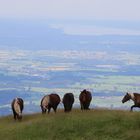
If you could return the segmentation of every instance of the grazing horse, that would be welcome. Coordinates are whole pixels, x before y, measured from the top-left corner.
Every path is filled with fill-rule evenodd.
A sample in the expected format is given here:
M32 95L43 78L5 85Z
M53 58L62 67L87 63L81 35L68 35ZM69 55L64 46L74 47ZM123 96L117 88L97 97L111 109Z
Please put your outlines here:
M42 110L42 114L45 114L48 109L48 115L49 113L52 107L53 109L56 114L56 111L57 107L60 102L60 98L59 95L53 93L48 95L47 95L43 97L41 101L41 105L40 105Z
M67 112L71 111L74 101L74 97L73 93L66 93L64 96L62 101L64 106L64 111Z
M131 106L131 110L129 111L133 111L133 108L136 107L140 107L140 94L136 93L125 93L127 94L123 97L122 102L123 103L124 103L131 99L132 100L134 101L134 105Z
M12 109L15 121L16 119L21 120L22 118L22 112L24 108L24 103L23 99L19 98L15 98L15 100L14 98L11 104Z
M90 103L92 99L92 97L91 92L86 90L85 88L80 94L79 97L81 108L81 110L88 110L89 108Z

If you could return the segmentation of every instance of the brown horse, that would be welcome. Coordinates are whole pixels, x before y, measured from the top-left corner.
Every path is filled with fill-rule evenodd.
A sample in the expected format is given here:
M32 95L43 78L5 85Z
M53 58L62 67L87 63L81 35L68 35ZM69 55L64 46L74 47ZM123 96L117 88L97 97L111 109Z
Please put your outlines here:
M46 113L47 109L48 111L48 115L51 109L52 107L54 111L56 114L57 107L60 102L60 98L59 95L55 94L52 93L52 94L47 95L43 97L41 101L41 105L40 105L42 110L42 114Z
M62 100L64 107L64 111L67 112L71 111L74 101L74 97L73 93L66 93L63 98L63 102Z
M14 98L11 104L12 109L15 121L16 119L21 120L22 118L22 112L24 108L24 103L23 99L19 98L15 98L15 100Z
M123 103L124 103L131 99L132 100L134 101L134 105L131 106L131 110L129 111L133 111L133 108L136 107L140 107L140 94L136 93L125 93L127 94L123 97L122 102Z
M81 108L81 110L85 110L89 109L90 101L91 103L92 97L91 92L86 90L85 88L80 94L79 97Z

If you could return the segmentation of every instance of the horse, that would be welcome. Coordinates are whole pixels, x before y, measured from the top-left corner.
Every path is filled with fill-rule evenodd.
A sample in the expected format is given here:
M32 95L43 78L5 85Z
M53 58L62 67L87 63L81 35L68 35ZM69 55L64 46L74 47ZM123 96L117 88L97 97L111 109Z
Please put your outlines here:
M140 109L140 94L138 93L125 93L127 94L123 97L122 102L123 103L124 103L131 99L134 103L134 105L132 105L130 111L133 111L134 106L135 107L139 107Z
M13 99L13 100L11 104L11 106L13 113L15 121L16 119L21 120L22 118L22 112L24 108L24 102L22 98L17 98Z
M89 106L92 99L92 97L91 92L86 90L85 88L83 91L82 90L79 96L80 103L81 107L81 110L89 110Z
M47 110L49 115L51 109L52 107L54 111L56 114L57 107L60 102L60 98L58 94L52 93L53 94L46 95L42 98L40 108L41 106L42 114L44 114L46 113Z
M70 112L72 108L74 101L74 97L73 93L66 93L63 98L62 100L64 107L64 111L66 112Z

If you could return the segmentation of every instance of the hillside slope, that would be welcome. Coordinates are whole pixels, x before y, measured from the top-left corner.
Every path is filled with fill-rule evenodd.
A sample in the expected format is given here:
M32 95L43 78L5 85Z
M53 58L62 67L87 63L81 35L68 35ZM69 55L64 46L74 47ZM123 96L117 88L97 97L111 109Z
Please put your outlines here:
M76 109L69 113L65 114L62 110L59 110L56 115L52 112L48 115L49 114L44 115L40 114L24 115L23 119L21 122L17 122L13 120L12 116L2 117L0 119L0 139L5 140L128 140L132 139L135 140L139 140L140 138L140 112L133 112L121 111L99 110L81 111Z

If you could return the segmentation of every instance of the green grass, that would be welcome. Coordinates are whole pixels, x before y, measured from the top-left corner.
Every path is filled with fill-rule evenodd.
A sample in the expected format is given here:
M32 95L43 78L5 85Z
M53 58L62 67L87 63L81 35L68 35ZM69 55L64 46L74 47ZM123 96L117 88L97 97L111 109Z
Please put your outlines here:
M15 121L13 120L12 116L2 117L0 119L0 139L5 140L133 140L139 140L140 138L140 112L117 111L111 110L113 111L107 110L97 110L83 111L83 112L77 109L76 109L69 113L65 114L62 110L59 110L56 115L52 112L48 115L49 114L44 115L40 114L24 115L23 119L21 122Z

